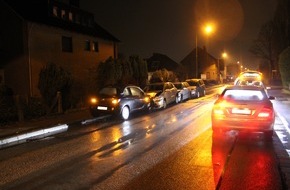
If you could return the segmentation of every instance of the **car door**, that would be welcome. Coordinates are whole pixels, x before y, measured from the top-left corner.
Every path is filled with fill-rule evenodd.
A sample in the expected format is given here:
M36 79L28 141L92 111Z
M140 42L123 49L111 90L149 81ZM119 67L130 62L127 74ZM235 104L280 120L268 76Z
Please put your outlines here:
M166 85L169 92L170 98L170 103L174 102L176 97L177 91L174 85L173 84L168 82Z
M140 89L136 87L130 87L130 89L132 96L132 108L130 109L135 110L143 109L144 107L144 99L145 93Z

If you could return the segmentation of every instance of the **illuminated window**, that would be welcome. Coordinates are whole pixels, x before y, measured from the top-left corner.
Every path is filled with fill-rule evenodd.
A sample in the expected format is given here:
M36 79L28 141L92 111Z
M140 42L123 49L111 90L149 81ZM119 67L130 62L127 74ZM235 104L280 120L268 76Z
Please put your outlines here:
M69 21L73 21L73 13L71 12L69 12Z
M58 7L54 6L53 9L53 16L59 17L58 16Z
M70 37L62 36L62 51L65 52L72 52L72 37Z
M93 45L92 50L96 52L99 52L98 42L93 42Z
M64 19L65 19L66 14L65 10L61 10L61 18Z
M84 50L86 51L90 51L90 42L91 41L87 40L86 39L85 44Z

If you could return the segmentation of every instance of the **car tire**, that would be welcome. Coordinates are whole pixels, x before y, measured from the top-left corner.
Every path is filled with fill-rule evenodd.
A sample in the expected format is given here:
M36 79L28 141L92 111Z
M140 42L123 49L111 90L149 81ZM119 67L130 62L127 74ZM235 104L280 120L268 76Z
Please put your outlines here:
M121 116L123 120L125 120L129 119L130 115L130 110L128 106L127 106L123 107L123 108L121 112Z
M167 105L167 103L165 99L163 101L163 109L166 109Z
M199 98L200 96L199 90L198 92L197 90L196 98Z
M273 131L267 131L265 132L264 133L265 139L268 141L272 141L273 133Z
M175 99L176 104L182 102L183 100L183 95L182 94L178 94L176 97L176 101Z
M219 128L212 128L213 134L213 136L219 136L223 135L223 130Z

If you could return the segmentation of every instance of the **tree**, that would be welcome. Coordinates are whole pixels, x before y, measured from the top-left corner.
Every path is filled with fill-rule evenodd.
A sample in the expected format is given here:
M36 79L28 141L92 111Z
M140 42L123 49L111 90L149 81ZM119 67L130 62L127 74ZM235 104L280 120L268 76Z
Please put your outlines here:
M260 57L260 58L268 61L269 65L269 72L271 72L274 68L275 70L275 63L274 65L275 56L278 57L276 56L278 55L274 55L273 47L274 31L274 25L273 21L270 21L266 23L261 27L257 40L254 40L253 44L250 49L250 53L251 52L258 57Z
M72 83L72 77L70 73L66 71L61 67L60 67L53 63L49 63L43 68L42 68L39 74L38 88L43 98L44 102L48 107L50 112L55 106L57 92L61 92L62 98L62 103L63 109L67 109L70 105L69 100L68 102Z
M112 57L108 58L105 62L100 62L96 68L92 68L91 70L91 74L93 81L95 81L97 91L101 88L107 85L124 85L133 84L139 86L145 86L147 79L148 76L147 65L146 61L145 61L138 56L131 56L128 61L123 57L122 57L118 59L113 59Z
M282 80L283 87L288 89L290 86L290 72L289 74L290 66L290 46L284 50L280 55L279 63L281 76Z

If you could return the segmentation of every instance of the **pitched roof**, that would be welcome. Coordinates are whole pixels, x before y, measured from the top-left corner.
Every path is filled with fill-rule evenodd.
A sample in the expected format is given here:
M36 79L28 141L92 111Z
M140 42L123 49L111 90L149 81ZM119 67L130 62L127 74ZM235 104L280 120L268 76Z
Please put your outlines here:
M50 1L44 0L4 0L22 19L43 24L60 28L71 31L88 35L100 38L117 42L121 42L119 40L99 25L94 21L94 15L75 6L70 5L51 0ZM66 20L59 17L53 16L52 9L54 5L58 5L66 10L71 10L86 18L90 18L92 21L91 25L86 25Z
M171 71L176 71L176 70L180 65L167 56L159 53L154 53L150 58L146 59L147 63L148 71L150 71L150 72L162 69L164 69L164 68Z

